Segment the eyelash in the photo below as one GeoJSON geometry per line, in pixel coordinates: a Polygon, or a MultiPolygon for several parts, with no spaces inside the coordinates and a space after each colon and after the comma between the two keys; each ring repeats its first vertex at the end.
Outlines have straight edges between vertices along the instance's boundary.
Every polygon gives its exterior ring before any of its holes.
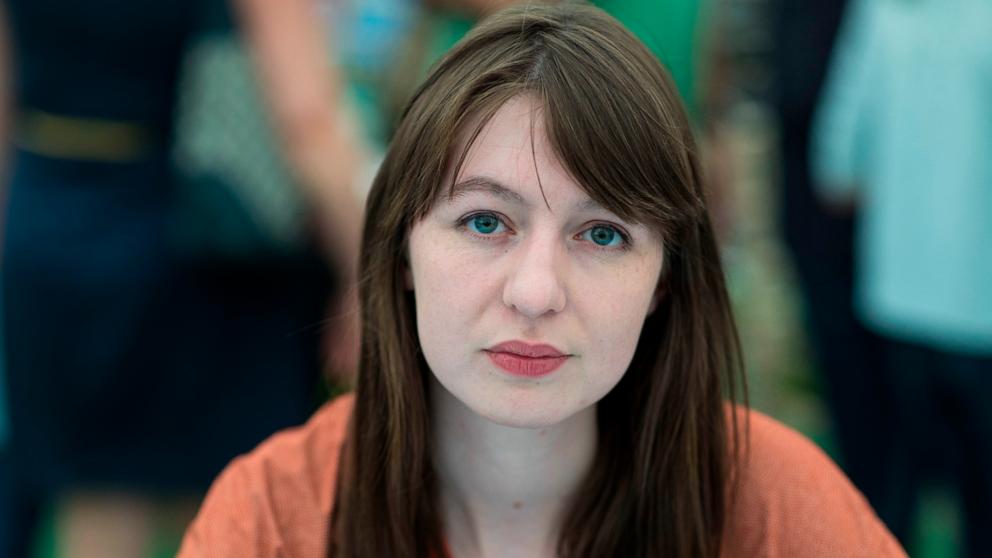
{"type": "MultiPolygon", "coordinates": [[[[598,227],[602,227],[611,229],[620,236],[621,242],[619,246],[611,247],[596,245],[594,242],[590,243],[595,250],[606,252],[623,252],[628,251],[631,247],[631,241],[629,235],[617,226],[607,223],[593,223],[592,225],[583,230],[575,236],[579,236],[592,229],[598,227]]],[[[490,211],[479,211],[467,215],[461,218],[457,223],[458,228],[465,231],[472,236],[478,239],[486,241],[492,240],[494,234],[485,235],[473,232],[469,228],[469,224],[472,219],[481,216],[491,216],[508,229],[511,229],[507,224],[507,219],[497,213],[490,211]]]]}

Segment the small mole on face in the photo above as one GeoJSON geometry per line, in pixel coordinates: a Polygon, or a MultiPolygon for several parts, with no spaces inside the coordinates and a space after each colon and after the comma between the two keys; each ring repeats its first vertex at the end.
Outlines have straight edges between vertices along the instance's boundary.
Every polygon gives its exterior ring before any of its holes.
{"type": "Polygon", "coordinates": [[[519,501],[514,501],[512,505],[513,507],[513,509],[518,510],[522,508],[523,507],[523,503],[519,501]]]}

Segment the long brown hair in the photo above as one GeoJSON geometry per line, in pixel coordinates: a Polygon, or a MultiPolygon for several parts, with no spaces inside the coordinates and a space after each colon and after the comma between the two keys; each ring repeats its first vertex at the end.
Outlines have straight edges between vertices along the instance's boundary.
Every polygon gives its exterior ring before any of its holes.
{"type": "Polygon", "coordinates": [[[467,150],[460,140],[468,131],[468,146],[499,107],[515,95],[532,94],[542,105],[550,142],[566,168],[593,199],[623,219],[652,225],[665,239],[664,300],[646,320],[632,364],[619,384],[598,403],[598,449],[593,468],[563,521],[557,550],[560,556],[714,556],[719,553],[726,512],[731,464],[737,449],[735,419],[728,426],[723,397],[734,399],[742,383],[740,350],[714,236],[706,208],[692,133],[670,77],[649,51],[617,21],[596,8],[576,4],[515,6],[484,20],[436,65],[409,103],[369,196],[361,259],[363,339],[354,413],[338,486],[329,553],[333,557],[442,556],[444,548],[431,453],[427,365],[420,354],[412,298],[403,281],[406,233],[451,186],[444,183],[445,171],[459,168],[467,150]]]}

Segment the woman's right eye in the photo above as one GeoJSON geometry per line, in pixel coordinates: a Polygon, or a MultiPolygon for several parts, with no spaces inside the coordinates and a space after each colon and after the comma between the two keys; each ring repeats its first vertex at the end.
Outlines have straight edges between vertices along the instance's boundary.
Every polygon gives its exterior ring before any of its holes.
{"type": "Polygon", "coordinates": [[[463,224],[473,233],[485,236],[505,232],[506,226],[503,222],[497,215],[490,213],[479,213],[469,216],[463,220],[463,224]]]}

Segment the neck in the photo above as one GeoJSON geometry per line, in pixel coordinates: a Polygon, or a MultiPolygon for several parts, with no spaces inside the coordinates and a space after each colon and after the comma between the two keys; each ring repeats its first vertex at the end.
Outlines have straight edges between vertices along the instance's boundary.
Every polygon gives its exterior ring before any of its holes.
{"type": "Polygon", "coordinates": [[[590,407],[558,424],[537,428],[522,428],[499,425],[479,416],[432,379],[432,418],[434,441],[434,460],[439,482],[439,494],[446,540],[453,556],[462,557],[513,556],[534,557],[555,555],[560,525],[564,513],[591,468],[597,443],[595,406],[590,407]]]}

